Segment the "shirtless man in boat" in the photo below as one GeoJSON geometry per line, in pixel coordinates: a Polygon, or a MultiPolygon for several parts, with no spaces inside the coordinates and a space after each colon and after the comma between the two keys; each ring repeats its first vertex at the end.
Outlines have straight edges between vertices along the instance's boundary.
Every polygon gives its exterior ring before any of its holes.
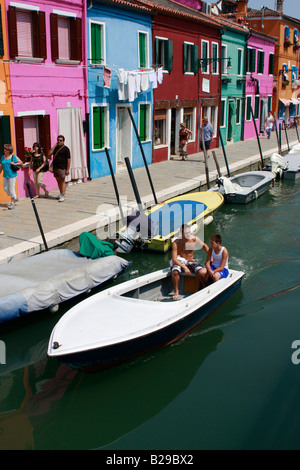
{"type": "Polygon", "coordinates": [[[182,234],[181,237],[176,239],[172,244],[172,258],[170,263],[172,274],[172,280],[174,288],[174,293],[173,300],[179,300],[179,289],[180,273],[185,273],[185,275],[190,275],[194,272],[196,279],[196,290],[198,290],[202,287],[204,287],[204,281],[203,276],[199,275],[202,268],[197,259],[194,259],[194,251],[197,245],[207,253],[208,253],[209,249],[208,245],[190,232],[190,227],[184,224],[181,230],[182,234]]]}

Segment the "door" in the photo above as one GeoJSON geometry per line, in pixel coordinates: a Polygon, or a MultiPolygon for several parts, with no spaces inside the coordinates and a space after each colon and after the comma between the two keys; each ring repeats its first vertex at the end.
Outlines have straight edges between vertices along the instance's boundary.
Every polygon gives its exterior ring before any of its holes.
{"type": "Polygon", "coordinates": [[[125,157],[129,157],[130,163],[132,160],[132,131],[131,120],[126,106],[122,106],[117,108],[117,154],[116,152],[117,160],[117,171],[119,171],[126,168],[125,161],[125,157]]]}
{"type": "Polygon", "coordinates": [[[227,137],[227,141],[232,141],[233,139],[235,123],[235,116],[236,108],[235,101],[231,100],[228,104],[228,122],[227,137]]]}

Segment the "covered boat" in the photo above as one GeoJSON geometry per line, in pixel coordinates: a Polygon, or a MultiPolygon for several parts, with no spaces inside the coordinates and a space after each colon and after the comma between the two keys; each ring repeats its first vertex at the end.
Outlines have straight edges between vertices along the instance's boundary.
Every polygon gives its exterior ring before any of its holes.
{"type": "Polygon", "coordinates": [[[268,191],[276,176],[273,172],[267,171],[250,171],[235,175],[229,178],[223,177],[218,178],[217,183],[210,191],[217,191],[224,195],[225,203],[246,204],[251,201],[256,199],[267,191],[268,191]]]}
{"type": "Polygon", "coordinates": [[[135,245],[141,246],[145,249],[161,252],[166,252],[171,246],[173,238],[177,236],[182,225],[187,223],[195,233],[200,228],[201,224],[206,224],[212,221],[212,214],[223,204],[224,200],[223,196],[219,193],[215,193],[208,191],[190,193],[174,197],[165,201],[142,213],[138,212],[127,221],[127,226],[122,228],[117,234],[118,239],[116,242],[117,248],[117,252],[124,253],[129,253],[135,245]]]}
{"type": "MultiPolygon", "coordinates": [[[[52,250],[0,266],[0,283],[1,287],[0,300],[0,323],[4,323],[37,311],[49,308],[52,312],[58,310],[59,304],[87,291],[117,276],[130,263],[120,257],[113,254],[112,250],[106,245],[100,258],[99,248],[97,252],[98,257],[93,259],[91,256],[96,250],[90,251],[89,256],[83,256],[79,253],[65,249],[56,249],[52,250]]],[[[84,242],[84,250],[88,249],[84,242]]]]}
{"type": "Polygon", "coordinates": [[[207,317],[240,287],[244,273],[239,271],[230,270],[229,276],[195,293],[195,277],[182,275],[179,288],[180,295],[179,300],[173,301],[173,287],[169,268],[136,278],[100,292],[81,302],[72,308],[58,321],[51,334],[47,352],[48,356],[79,370],[92,371],[127,360],[133,357],[162,346],[170,344],[187,334],[207,317]]]}
{"type": "Polygon", "coordinates": [[[283,178],[286,179],[290,179],[295,180],[299,178],[300,176],[300,149],[298,153],[290,153],[284,156],[283,158],[285,166],[285,170],[283,172],[283,178]]]}

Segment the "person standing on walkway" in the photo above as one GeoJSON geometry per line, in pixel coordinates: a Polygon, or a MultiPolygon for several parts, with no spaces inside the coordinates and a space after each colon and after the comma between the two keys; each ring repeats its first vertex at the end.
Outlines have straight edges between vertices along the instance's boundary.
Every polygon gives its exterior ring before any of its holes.
{"type": "Polygon", "coordinates": [[[13,154],[13,146],[9,144],[4,144],[4,155],[0,159],[0,174],[3,169],[3,182],[4,190],[11,199],[11,201],[8,205],[8,209],[15,209],[15,203],[18,199],[15,192],[15,186],[17,178],[17,172],[12,168],[16,165],[20,167],[23,166],[22,162],[17,156],[13,154]]]}
{"type": "Polygon", "coordinates": [[[187,148],[188,139],[191,134],[192,136],[192,131],[188,129],[185,125],[185,123],[181,123],[180,125],[179,136],[179,148],[181,159],[182,160],[186,160],[188,159],[187,148]]]}
{"type": "Polygon", "coordinates": [[[45,170],[45,166],[48,165],[47,159],[38,142],[35,142],[32,147],[33,151],[30,158],[30,165],[28,169],[28,175],[30,178],[30,169],[32,166],[35,187],[36,191],[34,198],[40,197],[39,193],[41,187],[45,193],[45,197],[48,197],[49,193],[46,188],[45,184],[43,184],[43,178],[45,170]]]}
{"type": "Polygon", "coordinates": [[[274,118],[271,111],[269,111],[269,112],[264,124],[265,124],[265,129],[267,134],[267,138],[270,139],[272,130],[273,129],[274,119],[274,118]]]}
{"type": "Polygon", "coordinates": [[[212,125],[209,123],[207,118],[203,116],[203,123],[201,127],[200,147],[203,152],[204,147],[207,152],[207,158],[209,158],[208,150],[210,149],[211,140],[212,140],[214,134],[212,125]],[[204,146],[203,145],[202,138],[204,141],[204,146]]]}
{"type": "Polygon", "coordinates": [[[64,144],[66,138],[60,134],[57,138],[57,143],[52,147],[48,153],[49,160],[53,154],[53,173],[57,181],[58,187],[60,191],[60,195],[58,197],[58,201],[62,203],[65,199],[66,187],[65,177],[69,174],[70,165],[71,161],[71,157],[69,148],[64,144]]]}

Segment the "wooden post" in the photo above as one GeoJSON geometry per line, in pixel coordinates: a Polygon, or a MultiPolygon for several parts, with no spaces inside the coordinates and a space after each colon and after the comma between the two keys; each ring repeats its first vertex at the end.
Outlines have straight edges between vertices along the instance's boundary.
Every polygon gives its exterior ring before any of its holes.
{"type": "Polygon", "coordinates": [[[222,136],[219,128],[219,134],[222,148],[225,161],[225,165],[226,163],[228,177],[232,176],[230,175],[230,171],[227,159],[225,148],[222,136]]]}

